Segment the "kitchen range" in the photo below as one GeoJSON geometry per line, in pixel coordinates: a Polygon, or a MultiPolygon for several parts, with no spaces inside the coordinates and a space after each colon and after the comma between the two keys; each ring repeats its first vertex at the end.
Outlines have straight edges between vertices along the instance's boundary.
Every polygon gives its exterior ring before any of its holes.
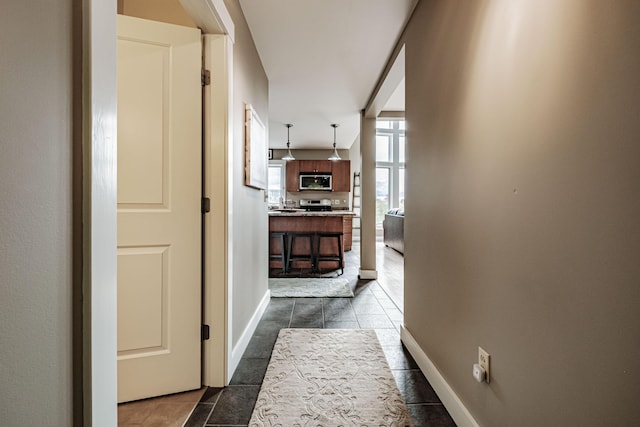
{"type": "Polygon", "coordinates": [[[306,211],[311,212],[324,212],[332,210],[331,201],[330,199],[300,199],[300,208],[306,211]]]}

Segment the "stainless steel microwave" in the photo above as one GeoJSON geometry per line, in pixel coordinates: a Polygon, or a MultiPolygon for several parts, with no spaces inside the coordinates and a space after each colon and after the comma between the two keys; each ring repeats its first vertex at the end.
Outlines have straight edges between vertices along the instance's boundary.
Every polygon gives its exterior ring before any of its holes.
{"type": "Polygon", "coordinates": [[[328,174],[300,174],[299,179],[299,191],[308,190],[332,191],[332,175],[328,174]]]}

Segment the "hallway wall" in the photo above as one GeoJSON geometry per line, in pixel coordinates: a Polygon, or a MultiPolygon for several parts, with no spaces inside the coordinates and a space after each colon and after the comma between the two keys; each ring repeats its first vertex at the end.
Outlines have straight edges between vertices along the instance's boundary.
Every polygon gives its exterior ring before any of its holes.
{"type": "Polygon", "coordinates": [[[224,0],[235,27],[235,42],[233,48],[233,155],[233,165],[230,178],[230,213],[229,246],[232,258],[231,288],[232,296],[230,319],[232,323],[232,346],[236,346],[268,289],[268,267],[267,263],[268,243],[267,203],[264,199],[264,192],[244,185],[245,102],[251,104],[264,124],[268,126],[269,121],[268,100],[268,81],[240,6],[238,0],[224,0]]]}
{"type": "Polygon", "coordinates": [[[640,418],[640,407],[635,400],[640,394],[640,285],[640,197],[640,108],[640,25],[640,2],[620,0],[615,2],[510,0],[462,2],[421,0],[406,35],[407,145],[405,248],[405,326],[481,426],[632,425],[640,418]],[[470,373],[480,345],[492,355],[491,384],[477,384],[470,373]]]}
{"type": "Polygon", "coordinates": [[[0,16],[0,50],[2,54],[0,70],[0,212],[0,426],[50,425],[69,426],[72,419],[72,175],[72,1],[62,0],[56,2],[44,1],[25,2],[15,1],[3,2],[3,12],[0,16]]]}

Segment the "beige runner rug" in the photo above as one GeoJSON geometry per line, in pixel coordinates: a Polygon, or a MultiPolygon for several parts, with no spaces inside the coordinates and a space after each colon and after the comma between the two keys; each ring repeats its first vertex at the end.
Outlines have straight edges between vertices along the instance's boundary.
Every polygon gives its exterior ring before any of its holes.
{"type": "Polygon", "coordinates": [[[354,295],[347,280],[343,278],[269,278],[269,288],[271,292],[271,297],[343,297],[353,297],[354,295]]]}
{"type": "Polygon", "coordinates": [[[290,329],[282,329],[275,344],[250,422],[248,426],[324,426],[411,426],[410,416],[396,384],[374,330],[290,329]]]}

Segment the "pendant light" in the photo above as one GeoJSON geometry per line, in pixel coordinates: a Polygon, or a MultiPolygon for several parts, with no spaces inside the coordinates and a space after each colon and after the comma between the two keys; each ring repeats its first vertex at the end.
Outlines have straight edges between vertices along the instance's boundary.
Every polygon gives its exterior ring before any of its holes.
{"type": "Polygon", "coordinates": [[[290,148],[289,133],[289,129],[294,125],[292,124],[286,124],[287,130],[287,151],[286,155],[282,157],[282,160],[286,161],[290,161],[295,160],[295,158],[292,154],[290,148]]]}
{"type": "Polygon", "coordinates": [[[332,153],[328,159],[329,160],[334,161],[341,160],[341,158],[338,153],[336,147],[336,128],[340,125],[336,124],[331,124],[334,130],[333,153],[332,151],[332,153]]]}

